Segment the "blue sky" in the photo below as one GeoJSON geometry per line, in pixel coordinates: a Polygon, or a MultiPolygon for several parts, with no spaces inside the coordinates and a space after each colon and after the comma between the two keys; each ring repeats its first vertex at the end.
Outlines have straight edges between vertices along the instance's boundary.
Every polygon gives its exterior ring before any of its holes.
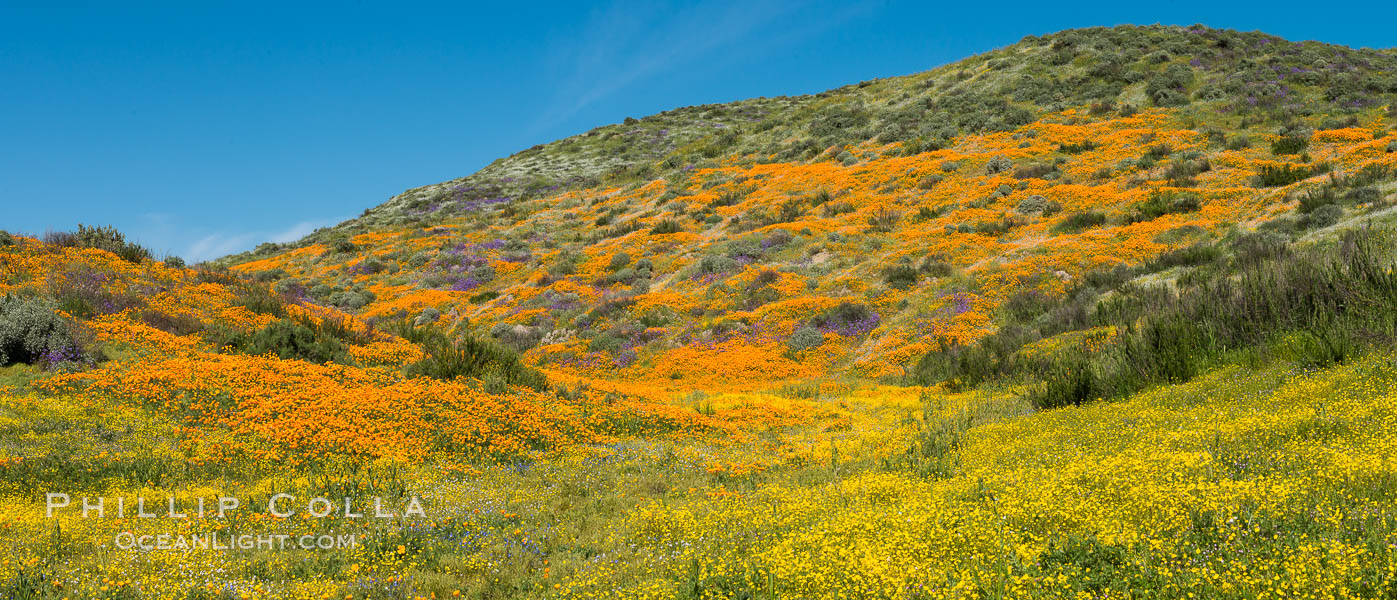
{"type": "Polygon", "coordinates": [[[115,225],[154,250],[200,260],[250,248],[263,240],[286,241],[357,214],[407,188],[467,175],[500,156],[592,127],[681,106],[765,96],[811,93],[866,79],[912,73],[1038,34],[1074,27],[1128,23],[1203,24],[1360,46],[1397,47],[1397,9],[1383,2],[1342,4],[1343,11],[1284,1],[1241,7],[1227,2],[894,2],[507,3],[501,6],[393,3],[27,3],[0,0],[0,228],[30,233],[73,228],[78,223],[115,225]]]}

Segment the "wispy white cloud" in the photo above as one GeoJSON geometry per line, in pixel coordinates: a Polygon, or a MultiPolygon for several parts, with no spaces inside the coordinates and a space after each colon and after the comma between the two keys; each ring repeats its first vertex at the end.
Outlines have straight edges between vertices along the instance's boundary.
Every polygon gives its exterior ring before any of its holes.
{"type": "Polygon", "coordinates": [[[182,256],[193,263],[248,250],[263,242],[283,243],[297,240],[322,227],[341,222],[346,218],[340,217],[330,219],[310,220],[299,222],[284,230],[278,231],[254,231],[238,233],[215,233],[198,239],[189,245],[182,256]]]}
{"type": "Polygon", "coordinates": [[[556,61],[562,74],[553,102],[535,121],[529,129],[529,134],[535,134],[564,122],[584,109],[648,78],[710,56],[726,47],[764,37],[760,45],[768,46],[771,38],[791,43],[861,12],[866,5],[854,3],[826,13],[814,21],[820,25],[813,27],[803,18],[801,28],[778,30],[769,36],[755,35],[774,25],[784,25],[795,20],[796,12],[812,9],[806,4],[769,0],[758,0],[753,2],[697,3],[675,13],[660,14],[655,8],[615,2],[596,11],[581,29],[581,37],[558,46],[556,61]]]}

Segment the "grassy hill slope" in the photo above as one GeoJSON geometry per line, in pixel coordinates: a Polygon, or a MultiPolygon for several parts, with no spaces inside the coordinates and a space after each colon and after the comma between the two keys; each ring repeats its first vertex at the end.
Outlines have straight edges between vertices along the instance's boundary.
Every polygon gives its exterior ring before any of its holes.
{"type": "Polygon", "coordinates": [[[228,260],[237,271],[274,283],[284,294],[382,319],[432,319],[448,330],[492,338],[523,353],[527,362],[567,376],[624,378],[654,389],[801,382],[836,374],[911,381],[928,352],[975,343],[1046,297],[1107,294],[1126,283],[1103,275],[1124,266],[1136,277],[1170,282],[1184,263],[1251,243],[1259,230],[1284,241],[1321,237],[1363,221],[1390,222],[1397,138],[1393,131],[1394,63],[1391,54],[1196,27],[1120,27],[1069,31],[1023,42],[916,75],[862,83],[815,95],[681,109],[595,131],[516,154],[462,180],[412,190],[356,219],[287,247],[269,247],[228,260]]]}

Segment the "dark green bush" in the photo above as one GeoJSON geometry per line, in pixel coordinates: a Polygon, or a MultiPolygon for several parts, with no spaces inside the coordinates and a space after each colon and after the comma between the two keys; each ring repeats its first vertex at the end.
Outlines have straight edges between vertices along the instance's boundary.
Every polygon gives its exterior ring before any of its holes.
{"type": "Polygon", "coordinates": [[[555,278],[559,278],[576,273],[578,263],[581,262],[583,257],[578,253],[571,250],[562,250],[549,267],[547,271],[550,276],[555,278]]]}
{"type": "Polygon", "coordinates": [[[828,331],[837,331],[843,335],[850,336],[866,333],[878,324],[880,319],[877,313],[864,304],[846,301],[819,313],[811,322],[812,326],[828,331]]]}
{"type": "Polygon", "coordinates": [[[726,256],[716,255],[710,255],[702,258],[698,266],[698,272],[703,275],[717,274],[726,272],[737,267],[737,262],[733,259],[726,256]]]}
{"type": "Polygon", "coordinates": [[[1201,208],[1201,197],[1197,193],[1172,191],[1155,191],[1148,195],[1146,200],[1136,206],[1134,212],[1127,218],[1130,223],[1154,220],[1167,214],[1195,212],[1201,208]]]}
{"type": "Polygon", "coordinates": [[[1187,104],[1189,100],[1187,89],[1193,82],[1195,76],[1193,70],[1185,65],[1175,64],[1149,78],[1145,90],[1147,96],[1158,106],[1174,106],[1187,104]]]}
{"type": "Polygon", "coordinates": [[[1158,161],[1168,156],[1173,153],[1172,147],[1167,144],[1156,144],[1148,148],[1143,156],[1143,158],[1153,161],[1158,161]]]}
{"type": "Polygon", "coordinates": [[[407,375],[447,380],[463,377],[485,380],[495,378],[502,380],[508,384],[543,391],[548,388],[547,379],[542,373],[523,364],[514,352],[494,342],[467,337],[455,341],[434,329],[423,332],[420,328],[418,336],[427,355],[424,359],[406,366],[407,375]]]}
{"type": "Polygon", "coordinates": [[[1308,178],[1314,174],[1310,168],[1288,164],[1276,165],[1262,165],[1260,173],[1254,178],[1254,183],[1259,187],[1277,187],[1291,184],[1308,178]]]}
{"type": "Polygon", "coordinates": [[[1089,139],[1079,143],[1071,143],[1059,145],[1059,151],[1068,154],[1078,154],[1096,149],[1099,145],[1089,139]]]}
{"type": "Polygon", "coordinates": [[[682,231],[682,227],[677,220],[670,219],[663,219],[651,229],[651,234],[672,234],[682,231]]]}
{"type": "Polygon", "coordinates": [[[895,228],[902,217],[902,213],[887,207],[880,207],[867,220],[869,226],[872,231],[879,232],[890,232],[895,228]]]}
{"type": "Polygon", "coordinates": [[[1173,162],[1166,172],[1166,176],[1171,186],[1180,187],[1191,187],[1196,185],[1195,177],[1200,174],[1211,170],[1211,163],[1206,159],[1187,160],[1181,159],[1173,162]]]}
{"type": "Polygon", "coordinates": [[[644,223],[637,219],[631,219],[601,231],[598,235],[600,239],[621,237],[640,230],[644,228],[644,223]]]}
{"type": "Polygon", "coordinates": [[[1102,226],[1107,222],[1106,214],[1098,211],[1083,211],[1068,215],[1052,227],[1053,233],[1073,233],[1102,226]]]}
{"type": "Polygon", "coordinates": [[[854,211],[855,207],[851,202],[844,201],[825,204],[822,209],[822,214],[826,217],[831,217],[854,211]]]}
{"type": "Polygon", "coordinates": [[[243,307],[252,312],[281,318],[287,315],[285,299],[273,291],[269,286],[250,282],[241,282],[233,286],[234,298],[231,305],[243,307]]]}
{"type": "Polygon", "coordinates": [[[219,348],[230,348],[237,353],[253,355],[271,354],[283,359],[293,359],[316,363],[353,363],[344,342],[331,330],[303,321],[283,318],[253,332],[247,333],[224,327],[216,327],[206,332],[206,338],[219,348]]]}
{"type": "Polygon", "coordinates": [[[1022,221],[1015,217],[1007,215],[998,220],[983,221],[979,222],[975,225],[975,232],[983,235],[992,236],[1001,236],[1006,234],[1015,228],[1024,224],[1022,221]]]}
{"type": "Polygon", "coordinates": [[[1309,145],[1309,138],[1307,137],[1295,134],[1289,134],[1281,137],[1274,141],[1271,146],[1271,150],[1274,155],[1295,155],[1299,154],[1307,149],[1309,145]]]}
{"type": "Polygon", "coordinates": [[[901,264],[889,268],[884,271],[884,281],[890,286],[896,289],[905,290],[910,288],[917,283],[919,276],[918,270],[910,265],[901,264]]]}
{"type": "Polygon", "coordinates": [[[1336,205],[1331,204],[1317,208],[1310,214],[1306,224],[1309,227],[1318,229],[1328,227],[1337,223],[1343,216],[1344,212],[1342,208],[1336,205]]]}
{"type": "Polygon", "coordinates": [[[933,277],[948,277],[954,273],[954,267],[941,255],[926,256],[918,267],[918,271],[933,277]]]}
{"type": "Polygon", "coordinates": [[[370,291],[361,287],[356,287],[356,289],[343,290],[332,293],[327,300],[327,304],[346,310],[357,310],[367,305],[373,301],[376,296],[370,291]]]}
{"type": "Polygon", "coordinates": [[[1057,172],[1057,168],[1055,165],[1043,163],[1037,163],[1026,165],[1014,169],[1013,176],[1017,179],[1045,178],[1051,173],[1057,172]]]}
{"type": "Polygon", "coordinates": [[[1194,266],[1214,262],[1223,258],[1223,252],[1216,245],[1205,243],[1199,243],[1169,251],[1149,261],[1149,270],[1156,271],[1183,266],[1194,266]]]}
{"type": "Polygon", "coordinates": [[[78,362],[84,360],[84,355],[76,340],[72,326],[57,313],[59,307],[51,300],[40,298],[31,298],[6,295],[0,302],[0,366],[16,363],[53,365],[68,362],[78,362]]]}
{"type": "Polygon", "coordinates": [[[151,257],[150,251],[140,246],[126,241],[124,235],[111,226],[101,226],[95,227],[79,224],[76,232],[48,232],[44,237],[45,242],[53,245],[82,248],[94,248],[110,252],[129,262],[139,263],[151,257]]]}

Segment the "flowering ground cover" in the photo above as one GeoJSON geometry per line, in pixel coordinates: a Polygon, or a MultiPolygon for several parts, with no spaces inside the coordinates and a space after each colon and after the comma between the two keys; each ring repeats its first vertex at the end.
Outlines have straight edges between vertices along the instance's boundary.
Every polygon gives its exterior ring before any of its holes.
{"type": "Polygon", "coordinates": [[[0,233],[0,598],[1374,598],[1397,594],[1397,360],[1396,113],[1387,104],[1391,56],[1198,28],[1066,32],[928,72],[806,97],[687,109],[535,148],[488,167],[479,177],[413,190],[356,220],[291,243],[192,267],[153,257],[104,227],[40,238],[0,233]],[[1070,89],[1037,89],[1038,69],[1082,79],[1070,89]],[[995,103],[961,88],[1011,85],[995,103]],[[1139,64],[1109,59],[1122,42],[1139,64]],[[549,169],[560,181],[528,178],[549,169]]]}

